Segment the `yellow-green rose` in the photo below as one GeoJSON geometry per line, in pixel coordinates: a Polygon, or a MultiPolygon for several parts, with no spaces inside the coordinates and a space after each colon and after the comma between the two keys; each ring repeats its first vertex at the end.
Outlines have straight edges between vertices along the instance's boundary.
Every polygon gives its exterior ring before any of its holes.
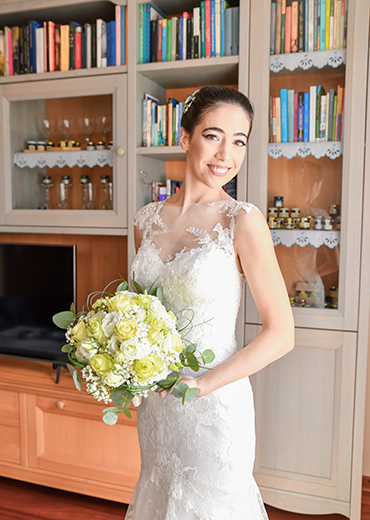
{"type": "Polygon", "coordinates": [[[116,295],[107,300],[108,312],[117,311],[126,312],[130,310],[132,306],[131,297],[126,293],[117,292],[116,295]]]}
{"type": "Polygon", "coordinates": [[[132,338],[136,333],[137,331],[137,323],[136,321],[132,319],[128,319],[128,320],[121,321],[117,324],[116,329],[117,335],[121,338],[125,340],[132,338]]]}
{"type": "Polygon", "coordinates": [[[72,340],[77,343],[80,343],[86,339],[87,335],[86,325],[84,321],[81,320],[71,329],[69,333],[72,340]]]}
{"type": "Polygon", "coordinates": [[[93,309],[95,310],[101,308],[104,303],[105,305],[105,299],[99,298],[101,299],[96,300],[92,306],[93,309]]]}
{"type": "Polygon", "coordinates": [[[114,359],[115,363],[121,364],[122,363],[126,360],[125,354],[121,351],[117,351],[114,356],[114,359]]]}
{"type": "Polygon", "coordinates": [[[138,346],[133,342],[128,341],[124,343],[122,343],[120,348],[122,353],[124,354],[126,359],[133,359],[138,356],[138,346]]]}
{"type": "Polygon", "coordinates": [[[106,335],[104,333],[102,326],[102,321],[100,317],[96,317],[92,319],[91,319],[88,325],[87,330],[87,336],[91,338],[94,338],[98,343],[103,344],[107,339],[106,335]]]}
{"type": "Polygon", "coordinates": [[[164,350],[168,351],[172,350],[179,353],[185,348],[185,346],[181,341],[181,339],[179,335],[172,333],[170,333],[165,336],[163,343],[163,346],[164,350]]]}
{"type": "Polygon", "coordinates": [[[175,314],[170,310],[167,314],[173,319],[175,323],[177,322],[177,318],[175,314]]]}
{"type": "Polygon", "coordinates": [[[160,372],[163,366],[162,360],[159,356],[154,354],[155,355],[147,356],[139,360],[134,360],[134,369],[136,373],[138,379],[144,384],[152,377],[160,372]]]}
{"type": "Polygon", "coordinates": [[[138,294],[135,298],[135,303],[140,306],[146,309],[150,306],[153,301],[153,299],[149,296],[145,294],[138,294]]]}
{"type": "Polygon", "coordinates": [[[92,368],[98,376],[104,376],[113,368],[114,364],[114,360],[109,354],[105,353],[100,353],[102,354],[97,354],[90,359],[89,363],[92,368]]]}

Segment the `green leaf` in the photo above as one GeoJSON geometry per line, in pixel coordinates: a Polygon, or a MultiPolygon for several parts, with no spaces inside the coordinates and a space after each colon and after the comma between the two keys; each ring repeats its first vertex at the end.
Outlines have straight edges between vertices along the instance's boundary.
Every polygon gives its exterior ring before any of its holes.
{"type": "Polygon", "coordinates": [[[197,397],[200,392],[200,389],[196,387],[192,388],[188,388],[184,396],[185,398],[185,400],[191,400],[196,397],[197,397]]]}
{"type": "Polygon", "coordinates": [[[134,280],[133,281],[133,285],[135,289],[136,289],[139,294],[144,294],[144,290],[142,288],[139,283],[134,280]]]}
{"type": "Polygon", "coordinates": [[[157,285],[154,285],[150,286],[147,290],[147,294],[150,295],[155,296],[156,294],[156,292],[159,286],[157,285]]]}
{"type": "Polygon", "coordinates": [[[133,417],[132,416],[131,412],[128,409],[124,408],[123,407],[122,412],[129,418],[133,417]]]}
{"type": "Polygon", "coordinates": [[[61,349],[62,352],[67,353],[72,351],[73,349],[73,347],[68,344],[65,344],[61,349]]]}
{"type": "Polygon", "coordinates": [[[55,314],[52,319],[55,325],[62,329],[68,329],[73,322],[75,317],[74,313],[70,311],[62,311],[62,312],[55,314]]]}
{"type": "Polygon", "coordinates": [[[121,282],[117,288],[117,292],[121,292],[127,290],[128,286],[128,283],[125,281],[121,282]]]}
{"type": "Polygon", "coordinates": [[[103,414],[110,413],[116,413],[117,415],[122,411],[119,408],[115,407],[111,407],[107,408],[103,410],[103,414]]]}
{"type": "Polygon", "coordinates": [[[183,399],[185,393],[189,388],[187,384],[183,382],[180,381],[180,382],[176,384],[173,388],[173,392],[174,397],[178,398],[183,399]]]}
{"type": "Polygon", "coordinates": [[[186,348],[184,352],[186,353],[191,352],[189,353],[194,353],[196,350],[196,345],[192,343],[190,344],[186,347],[186,348]]]}
{"type": "Polygon", "coordinates": [[[111,392],[111,398],[115,405],[120,408],[129,406],[132,399],[135,396],[126,389],[118,387],[119,388],[114,388],[111,392]]]}
{"type": "Polygon", "coordinates": [[[70,308],[70,313],[71,311],[74,315],[76,314],[75,309],[74,302],[72,302],[70,308]]]}
{"type": "Polygon", "coordinates": [[[155,295],[163,304],[164,299],[164,295],[162,286],[158,286],[155,293],[155,295]]]}
{"type": "Polygon", "coordinates": [[[103,421],[108,425],[115,425],[118,419],[118,414],[117,414],[113,412],[109,412],[103,415],[103,421]]]}
{"type": "Polygon", "coordinates": [[[81,391],[81,382],[79,378],[79,373],[78,371],[73,365],[67,364],[67,367],[69,371],[73,378],[73,380],[77,389],[77,390],[81,391]]]}
{"type": "Polygon", "coordinates": [[[197,358],[190,352],[185,354],[188,364],[189,367],[194,371],[199,371],[199,362],[197,358]]]}
{"type": "Polygon", "coordinates": [[[213,351],[211,349],[207,349],[202,352],[202,357],[204,364],[212,363],[211,362],[215,360],[215,355],[213,351]]]}

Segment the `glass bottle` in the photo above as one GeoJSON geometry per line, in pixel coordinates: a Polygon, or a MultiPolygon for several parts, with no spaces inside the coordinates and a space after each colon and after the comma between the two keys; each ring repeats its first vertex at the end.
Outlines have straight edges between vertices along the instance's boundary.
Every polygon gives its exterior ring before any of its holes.
{"type": "Polygon", "coordinates": [[[57,185],[57,194],[58,204],[61,209],[70,209],[69,196],[69,189],[71,186],[70,180],[70,176],[68,175],[63,175],[62,178],[62,182],[57,185]]]}
{"type": "Polygon", "coordinates": [[[100,209],[113,209],[113,187],[112,182],[109,182],[109,177],[110,176],[102,174],[100,178],[100,183],[102,187],[103,193],[103,198],[102,203],[100,207],[100,209]]]}
{"type": "Polygon", "coordinates": [[[95,200],[95,185],[90,182],[89,181],[89,176],[84,174],[80,176],[80,185],[82,186],[83,192],[83,201],[81,207],[81,209],[93,209],[95,200]]]}
{"type": "Polygon", "coordinates": [[[43,202],[39,209],[52,209],[50,201],[50,189],[53,185],[51,180],[51,176],[47,175],[44,175],[41,184],[41,188],[43,192],[43,202]]]}

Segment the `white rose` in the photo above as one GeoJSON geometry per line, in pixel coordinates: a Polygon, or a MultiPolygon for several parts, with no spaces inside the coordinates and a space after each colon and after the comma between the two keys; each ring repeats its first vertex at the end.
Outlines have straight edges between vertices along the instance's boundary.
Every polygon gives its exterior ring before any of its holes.
{"type": "Polygon", "coordinates": [[[75,354],[78,359],[83,361],[87,361],[98,352],[98,350],[93,342],[81,342],[83,343],[79,344],[76,350],[75,354]]]}
{"type": "Polygon", "coordinates": [[[167,312],[165,308],[159,300],[155,300],[150,304],[149,308],[150,312],[154,315],[159,317],[163,317],[163,318],[167,316],[167,312]]]}
{"type": "Polygon", "coordinates": [[[146,310],[142,307],[141,306],[135,314],[135,317],[136,321],[140,323],[145,321],[146,317],[146,310]]]}
{"type": "Polygon", "coordinates": [[[117,387],[121,385],[123,383],[124,379],[121,375],[117,374],[112,373],[114,372],[109,372],[109,373],[103,376],[102,378],[105,384],[106,384],[111,387],[117,387]]]}
{"type": "Polygon", "coordinates": [[[104,334],[108,337],[110,337],[113,333],[117,323],[119,320],[119,316],[118,312],[112,312],[108,313],[103,317],[102,322],[102,327],[104,334]]]}
{"type": "Polygon", "coordinates": [[[135,359],[142,356],[141,355],[140,350],[141,350],[139,345],[134,341],[129,340],[121,344],[120,349],[121,351],[127,359],[135,359]]]}
{"type": "Polygon", "coordinates": [[[114,354],[120,349],[121,341],[122,341],[118,336],[114,335],[110,338],[110,340],[107,346],[107,347],[112,354],[114,354]]]}

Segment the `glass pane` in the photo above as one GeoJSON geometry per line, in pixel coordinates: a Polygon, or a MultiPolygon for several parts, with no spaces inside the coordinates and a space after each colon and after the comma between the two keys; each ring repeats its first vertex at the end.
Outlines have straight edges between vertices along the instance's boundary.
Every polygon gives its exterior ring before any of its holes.
{"type": "Polygon", "coordinates": [[[13,175],[13,209],[113,209],[112,163],[113,159],[112,142],[112,95],[106,95],[18,101],[11,103],[10,118],[12,155],[14,156],[13,175]]]}

